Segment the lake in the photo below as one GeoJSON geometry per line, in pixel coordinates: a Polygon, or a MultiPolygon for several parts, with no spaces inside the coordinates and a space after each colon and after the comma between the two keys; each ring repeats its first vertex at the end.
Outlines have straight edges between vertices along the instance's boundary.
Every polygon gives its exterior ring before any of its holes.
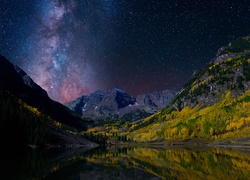
{"type": "Polygon", "coordinates": [[[131,179],[142,180],[150,179],[154,180],[159,179],[244,179],[250,179],[250,150],[236,149],[219,149],[210,147],[204,148],[179,148],[175,147],[159,148],[132,147],[130,148],[116,148],[112,147],[108,148],[101,147],[88,151],[84,151],[79,148],[63,150],[59,149],[37,150],[39,149],[29,150],[23,154],[16,151],[15,155],[2,154],[1,162],[0,179],[6,180],[15,179],[63,179],[89,180],[131,179]]]}

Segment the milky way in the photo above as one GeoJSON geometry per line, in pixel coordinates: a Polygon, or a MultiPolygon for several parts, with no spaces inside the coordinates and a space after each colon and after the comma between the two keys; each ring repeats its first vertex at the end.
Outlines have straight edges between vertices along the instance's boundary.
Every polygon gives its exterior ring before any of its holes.
{"type": "MultiPolygon", "coordinates": [[[[64,103],[90,91],[96,88],[94,82],[95,80],[94,73],[89,57],[85,53],[85,47],[79,41],[77,34],[84,25],[74,17],[74,12],[77,4],[73,0],[65,2],[57,0],[52,1],[50,0],[46,1],[41,1],[37,8],[39,9],[37,17],[36,15],[37,22],[35,29],[28,43],[32,44],[34,47],[32,54],[29,58],[32,59],[26,66],[34,80],[46,90],[51,98],[64,103]]],[[[84,28],[82,32],[84,36],[84,28]]]]}
{"type": "Polygon", "coordinates": [[[7,57],[10,61],[24,69],[36,83],[46,90],[51,98],[62,103],[72,100],[82,95],[89,94],[99,89],[108,89],[117,87],[122,89],[131,95],[135,96],[139,94],[167,89],[176,89],[180,90],[196,70],[201,68],[211,61],[216,55],[218,49],[239,37],[250,35],[250,0],[244,0],[208,0],[195,0],[191,1],[181,0],[102,0],[1,0],[0,7],[0,54],[7,57]]]}

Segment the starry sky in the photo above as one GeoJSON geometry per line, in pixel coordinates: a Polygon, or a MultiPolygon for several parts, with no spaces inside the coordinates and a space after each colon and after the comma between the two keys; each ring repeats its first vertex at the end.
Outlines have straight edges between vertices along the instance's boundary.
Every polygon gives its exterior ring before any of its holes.
{"type": "Polygon", "coordinates": [[[218,49],[233,40],[250,34],[250,0],[244,0],[111,0],[1,0],[0,7],[0,54],[6,57],[13,63],[19,66],[38,84],[47,91],[49,96],[54,100],[64,103],[83,95],[89,94],[99,89],[121,88],[129,94],[135,96],[142,93],[161,91],[165,89],[180,89],[191,77],[194,71],[207,64],[216,54],[218,49]]]}

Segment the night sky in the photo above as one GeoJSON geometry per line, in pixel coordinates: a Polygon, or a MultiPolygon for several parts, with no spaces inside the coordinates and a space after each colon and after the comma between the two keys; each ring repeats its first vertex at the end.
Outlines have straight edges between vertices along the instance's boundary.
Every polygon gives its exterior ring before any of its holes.
{"type": "Polygon", "coordinates": [[[34,81],[45,89],[51,98],[62,103],[72,100],[82,95],[86,95],[99,89],[121,88],[129,94],[135,96],[142,93],[161,91],[165,89],[180,89],[190,78],[195,70],[199,69],[215,57],[218,49],[233,40],[250,34],[250,0],[139,0],[16,0],[1,0],[0,7],[0,54],[6,57],[13,63],[21,67],[34,81]]]}

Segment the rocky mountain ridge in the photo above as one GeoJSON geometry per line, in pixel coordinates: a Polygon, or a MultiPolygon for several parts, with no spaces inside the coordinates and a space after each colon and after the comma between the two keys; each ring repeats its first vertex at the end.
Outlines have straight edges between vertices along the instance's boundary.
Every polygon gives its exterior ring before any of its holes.
{"type": "Polygon", "coordinates": [[[154,113],[159,110],[167,106],[171,99],[175,96],[177,91],[173,90],[165,90],[161,92],[156,92],[138,95],[136,98],[129,95],[121,89],[117,88],[114,88],[106,91],[104,90],[99,90],[93,93],[88,96],[83,96],[73,101],[66,103],[65,106],[74,111],[81,116],[90,118],[95,119],[118,119],[135,120],[154,113]]]}
{"type": "Polygon", "coordinates": [[[250,37],[246,36],[238,39],[219,49],[217,54],[215,58],[202,69],[194,73],[191,79],[183,88],[173,100],[172,105],[173,109],[181,109],[187,106],[193,107],[199,103],[203,103],[204,106],[208,106],[213,104],[219,101],[221,97],[226,91],[230,90],[233,97],[237,97],[243,94],[246,90],[250,89],[250,64],[249,66],[250,58],[250,37]]]}

